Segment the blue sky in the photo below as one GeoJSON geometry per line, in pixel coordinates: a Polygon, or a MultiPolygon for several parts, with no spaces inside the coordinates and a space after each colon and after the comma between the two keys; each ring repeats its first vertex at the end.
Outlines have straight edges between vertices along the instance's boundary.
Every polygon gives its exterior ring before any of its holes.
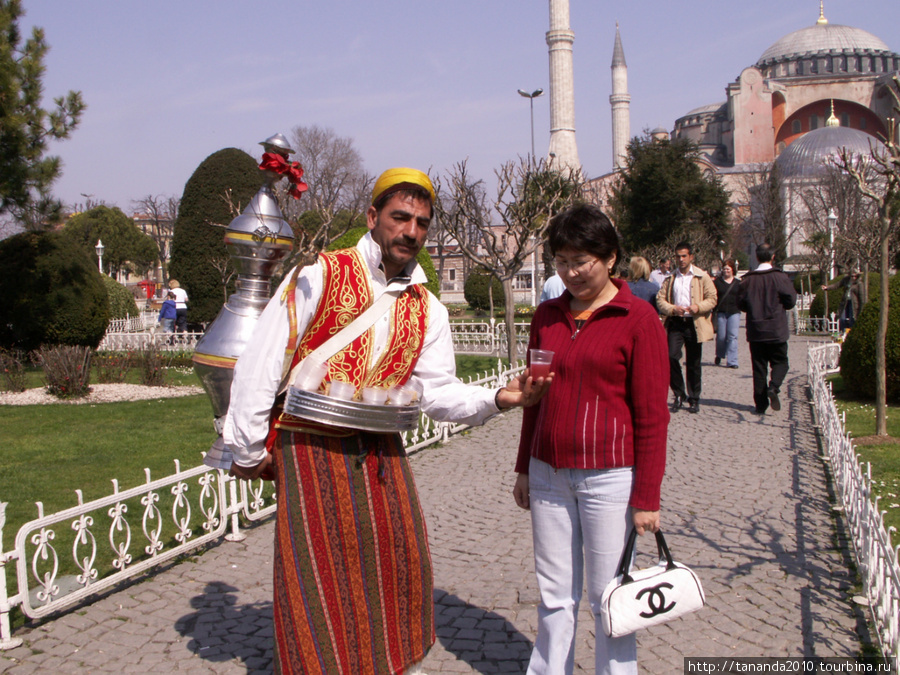
{"type": "MultiPolygon", "coordinates": [[[[442,173],[465,158],[472,173],[493,183],[493,168],[530,151],[529,104],[515,90],[549,89],[549,63],[545,36],[550,18],[547,0],[382,0],[378,2],[279,0],[257,3],[228,0],[25,0],[24,27],[43,26],[51,50],[46,61],[45,93],[48,102],[71,89],[80,90],[88,106],[81,124],[69,140],[51,147],[64,161],[64,175],[56,185],[56,195],[69,204],[83,202],[83,193],[131,212],[132,202],[149,194],[180,196],[187,178],[206,156],[224,147],[239,147],[259,157],[257,142],[276,132],[289,133],[294,126],[319,124],[353,140],[371,174],[399,164],[442,173]]],[[[580,159],[588,176],[598,176],[611,170],[610,67],[616,20],[620,25],[629,73],[632,136],[659,125],[671,129],[675,119],[693,108],[725,99],[724,88],[781,36],[816,23],[818,0],[695,0],[678,3],[651,0],[623,3],[570,0],[574,47],[576,130],[580,159]]],[[[894,0],[826,0],[825,13],[830,22],[866,29],[900,52],[900,2],[894,0]]],[[[549,138],[549,97],[545,95],[534,104],[536,153],[545,155],[549,138]]]]}

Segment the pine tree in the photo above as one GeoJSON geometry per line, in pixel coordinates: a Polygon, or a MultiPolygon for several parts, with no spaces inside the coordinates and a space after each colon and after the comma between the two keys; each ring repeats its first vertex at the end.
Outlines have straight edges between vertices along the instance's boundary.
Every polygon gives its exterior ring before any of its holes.
{"type": "Polygon", "coordinates": [[[49,48],[41,28],[35,27],[30,38],[22,44],[18,22],[24,13],[20,0],[0,0],[0,214],[9,214],[27,227],[33,229],[41,228],[42,224],[58,218],[62,205],[50,195],[51,186],[61,174],[62,166],[59,157],[44,156],[48,141],[65,139],[78,124],[85,107],[80,92],[70,91],[66,96],[54,99],[57,108],[49,112],[40,106],[43,93],[44,58],[49,48]]]}
{"type": "Polygon", "coordinates": [[[726,234],[728,226],[729,200],[727,192],[716,176],[703,174],[698,163],[699,151],[696,145],[686,140],[656,140],[647,135],[642,138],[634,138],[628,145],[626,163],[621,182],[614,190],[611,202],[616,224],[628,250],[635,251],[663,243],[676,232],[687,238],[697,238],[701,235],[716,241],[726,234]]]}

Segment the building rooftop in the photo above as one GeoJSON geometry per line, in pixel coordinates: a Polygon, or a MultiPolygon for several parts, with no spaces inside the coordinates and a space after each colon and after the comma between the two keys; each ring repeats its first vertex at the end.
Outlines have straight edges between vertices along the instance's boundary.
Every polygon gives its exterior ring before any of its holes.
{"type": "Polygon", "coordinates": [[[883,52],[892,53],[888,46],[879,38],[864,30],[848,26],[824,23],[817,23],[816,25],[795,31],[781,38],[767,49],[758,60],[757,66],[810,54],[837,52],[842,53],[862,53],[883,52]]]}
{"type": "Polygon", "coordinates": [[[837,126],[828,126],[810,131],[789,145],[775,161],[783,178],[811,178],[822,174],[827,170],[829,159],[838,157],[842,149],[846,149],[855,155],[870,155],[873,150],[878,151],[883,150],[884,146],[878,139],[860,130],[837,126]]]}

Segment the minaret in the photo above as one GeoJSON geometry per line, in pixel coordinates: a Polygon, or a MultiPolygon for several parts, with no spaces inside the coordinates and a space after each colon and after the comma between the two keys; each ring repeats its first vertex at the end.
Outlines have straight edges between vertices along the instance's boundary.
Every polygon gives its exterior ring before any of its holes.
{"type": "Polygon", "coordinates": [[[574,83],[572,45],[574,40],[574,34],[569,27],[569,0],[550,0],[550,29],[545,36],[549,49],[550,73],[550,122],[549,165],[554,168],[567,168],[580,173],[581,166],[578,156],[575,134],[574,113],[574,83]]]}
{"type": "Polygon", "coordinates": [[[609,98],[611,106],[612,122],[613,170],[619,170],[624,168],[628,142],[630,138],[630,98],[627,85],[627,68],[620,36],[619,26],[617,21],[613,58],[611,63],[612,79],[612,93],[609,98]]]}

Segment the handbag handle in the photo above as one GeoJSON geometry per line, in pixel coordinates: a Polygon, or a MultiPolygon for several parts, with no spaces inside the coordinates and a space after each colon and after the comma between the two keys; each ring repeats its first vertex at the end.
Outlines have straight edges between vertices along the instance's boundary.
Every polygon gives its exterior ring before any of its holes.
{"type": "MultiPolygon", "coordinates": [[[[617,575],[623,578],[622,584],[634,581],[629,573],[634,553],[637,535],[636,529],[632,527],[617,570],[617,575]]],[[[676,565],[661,530],[655,533],[659,557],[660,560],[666,559],[667,569],[674,569],[676,565]]]]}

